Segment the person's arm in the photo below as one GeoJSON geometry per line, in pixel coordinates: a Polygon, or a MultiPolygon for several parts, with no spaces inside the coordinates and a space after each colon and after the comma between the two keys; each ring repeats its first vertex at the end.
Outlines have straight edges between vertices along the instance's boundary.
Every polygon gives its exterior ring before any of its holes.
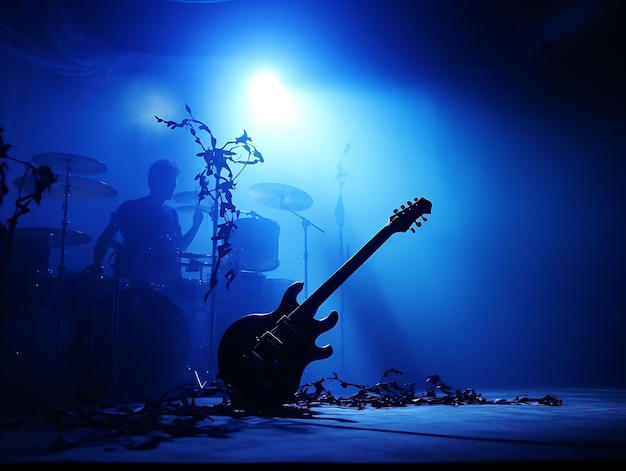
{"type": "Polygon", "coordinates": [[[192,225],[188,231],[183,235],[180,241],[180,245],[179,249],[183,252],[187,249],[197,234],[204,217],[203,212],[198,206],[194,212],[192,225]]]}
{"type": "Polygon", "coordinates": [[[93,263],[96,265],[102,265],[110,243],[112,240],[117,230],[115,225],[112,220],[105,228],[98,238],[95,244],[93,254],[93,263]]]}
{"type": "Polygon", "coordinates": [[[92,263],[84,269],[88,271],[94,271],[98,274],[102,274],[104,270],[103,262],[106,254],[110,246],[110,244],[117,231],[117,227],[112,216],[108,224],[99,236],[94,246],[92,263]]]}

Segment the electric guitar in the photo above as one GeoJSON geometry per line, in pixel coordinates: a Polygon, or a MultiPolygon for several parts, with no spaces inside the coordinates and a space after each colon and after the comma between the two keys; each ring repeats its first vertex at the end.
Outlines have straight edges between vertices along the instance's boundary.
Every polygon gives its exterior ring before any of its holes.
{"type": "Polygon", "coordinates": [[[220,340],[217,356],[219,376],[230,389],[232,405],[238,408],[264,410],[275,408],[294,401],[305,367],[313,361],[325,359],[332,355],[333,349],[329,344],[319,348],[316,344],[317,337],[333,328],[337,324],[339,317],[337,311],[332,311],[326,318],[319,320],[314,318],[317,310],[348,278],[396,232],[416,231],[412,225],[421,226],[420,218],[427,220],[423,215],[431,213],[432,203],[424,198],[415,198],[413,202],[408,202],[393,213],[389,220],[376,235],[342,265],[338,270],[300,305],[296,299],[305,284],[298,280],[287,288],[277,309],[272,312],[248,314],[234,321],[225,331],[220,340]]]}

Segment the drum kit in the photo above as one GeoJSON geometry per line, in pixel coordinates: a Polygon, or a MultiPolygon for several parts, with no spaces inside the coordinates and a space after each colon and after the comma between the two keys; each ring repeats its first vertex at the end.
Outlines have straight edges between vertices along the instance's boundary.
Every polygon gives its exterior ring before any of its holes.
{"type": "MultiPolygon", "coordinates": [[[[233,246],[226,263],[236,267],[237,271],[254,272],[269,272],[279,267],[278,251],[279,247],[280,226],[276,221],[263,217],[254,211],[240,210],[241,217],[235,222],[236,229],[228,242],[233,246]]],[[[304,191],[289,185],[277,183],[258,183],[249,188],[249,195],[261,204],[271,208],[289,211],[302,219],[305,230],[305,264],[306,262],[306,228],[310,225],[324,231],[296,213],[311,207],[313,203],[312,197],[304,191]]],[[[214,209],[212,205],[203,204],[198,202],[198,192],[192,191],[185,191],[173,194],[172,200],[181,205],[176,208],[180,214],[192,214],[198,207],[207,214],[212,214],[214,209]]],[[[185,258],[189,258],[189,262],[183,262],[184,266],[198,268],[206,265],[198,264],[198,259],[203,257],[210,258],[210,255],[192,255],[191,259],[188,254],[180,254],[185,258]]]]}
{"type": "MultiPolygon", "coordinates": [[[[156,290],[134,289],[120,290],[117,300],[113,299],[114,288],[108,285],[92,291],[94,298],[90,302],[92,314],[82,318],[86,324],[72,329],[81,336],[88,327],[88,339],[82,339],[82,347],[90,348],[92,354],[104,354],[96,351],[116,340],[125,358],[119,364],[119,379],[135,381],[138,368],[149,374],[143,377],[141,387],[158,386],[175,374],[180,361],[184,362],[192,341],[190,335],[195,327],[183,314],[186,309],[196,317],[203,315],[201,303],[204,276],[211,270],[213,262],[211,254],[181,252],[178,258],[188,292],[182,294],[180,284],[156,290]],[[111,339],[111,317],[107,313],[119,305],[119,339],[111,339]],[[133,335],[148,336],[149,346],[135,340],[133,335]],[[190,308],[190,299],[198,302],[190,308]],[[98,330],[106,332],[103,339],[98,330]]],[[[61,153],[41,153],[32,157],[33,164],[50,166],[58,181],[43,193],[43,197],[63,200],[63,218],[61,227],[17,227],[13,234],[13,245],[6,269],[2,296],[5,312],[13,310],[17,317],[55,313],[58,319],[69,310],[72,315],[85,303],[75,301],[84,299],[86,291],[83,277],[65,271],[66,247],[92,243],[92,237],[82,231],[68,229],[68,211],[70,199],[89,201],[116,197],[117,191],[105,182],[83,176],[103,174],[108,168],[102,161],[81,155],[61,153]],[[58,277],[53,277],[48,266],[51,249],[60,249],[58,277]]],[[[280,229],[278,222],[259,216],[255,211],[241,211],[236,230],[230,241],[233,247],[228,261],[257,286],[266,273],[279,267],[278,252],[280,229]]],[[[250,196],[264,206],[289,212],[301,218],[304,230],[305,287],[307,280],[307,227],[312,226],[325,232],[297,213],[312,206],[314,200],[305,192],[292,186],[276,183],[259,183],[249,188],[250,196]]],[[[181,214],[191,214],[198,208],[211,216],[215,208],[207,201],[198,201],[198,192],[186,191],[172,195],[172,200],[180,205],[175,209],[181,214]]],[[[17,178],[12,183],[22,192],[34,192],[34,179],[17,178]]],[[[57,321],[55,366],[60,365],[60,322],[57,321]]],[[[75,337],[69,343],[81,344],[75,337]]]]}
{"type": "MultiPolygon", "coordinates": [[[[49,166],[58,181],[43,192],[42,198],[63,199],[63,219],[61,228],[45,227],[17,227],[13,233],[13,244],[6,268],[6,273],[11,276],[5,277],[7,286],[2,288],[11,296],[7,297],[7,310],[18,309],[17,314],[28,314],[30,309],[47,312],[52,307],[44,301],[62,300],[65,275],[65,256],[67,247],[91,242],[92,237],[81,231],[68,229],[69,200],[92,200],[116,197],[117,191],[105,182],[75,175],[75,173],[90,175],[102,174],[108,169],[104,163],[92,158],[76,154],[54,153],[39,153],[32,158],[33,163],[40,166],[49,166]],[[59,276],[54,284],[59,286],[59,297],[45,296],[46,300],[40,300],[33,306],[33,298],[30,292],[24,293],[25,286],[41,288],[44,284],[49,291],[50,283],[45,283],[52,276],[48,266],[50,251],[54,248],[60,248],[59,276]],[[12,305],[12,296],[19,298],[12,305]]],[[[27,176],[14,179],[13,183],[22,193],[32,193],[35,189],[35,180],[27,176]]]]}
{"type": "Polygon", "coordinates": [[[295,187],[283,184],[273,183],[258,183],[250,187],[249,191],[251,196],[262,204],[277,209],[285,210],[301,219],[303,229],[304,247],[303,257],[304,269],[304,296],[308,298],[308,228],[313,227],[324,234],[325,231],[297,212],[311,207],[313,203],[313,199],[305,192],[295,187]]]}
{"type": "MultiPolygon", "coordinates": [[[[67,217],[69,200],[93,200],[105,198],[112,198],[117,195],[117,191],[106,183],[101,181],[78,176],[74,174],[94,175],[106,172],[107,168],[103,162],[92,158],[76,154],[54,153],[39,153],[32,158],[33,163],[42,166],[48,166],[55,174],[58,184],[51,185],[48,191],[44,191],[44,198],[63,199],[63,208],[64,214],[61,228],[33,227],[17,228],[14,233],[16,239],[23,238],[34,244],[46,245],[50,248],[60,247],[63,256],[67,245],[78,245],[88,243],[92,240],[90,236],[82,232],[67,229],[68,222],[67,217]]],[[[32,193],[35,188],[35,179],[18,178],[12,183],[22,192],[32,193]]],[[[58,272],[63,273],[65,268],[64,259],[62,258],[58,272]]]]}

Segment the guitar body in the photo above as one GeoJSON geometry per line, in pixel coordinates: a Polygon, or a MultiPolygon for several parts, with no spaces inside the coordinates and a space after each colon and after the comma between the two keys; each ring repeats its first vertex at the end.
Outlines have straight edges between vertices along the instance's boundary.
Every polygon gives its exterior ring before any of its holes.
{"type": "Polygon", "coordinates": [[[232,402],[235,407],[243,408],[270,409],[293,401],[306,366],[314,361],[327,358],[332,355],[333,349],[329,344],[319,348],[316,344],[317,337],[335,326],[338,320],[338,314],[334,310],[326,319],[318,320],[314,318],[315,312],[304,309],[298,310],[300,306],[296,299],[305,284],[296,282],[287,288],[279,306],[275,311],[268,313],[246,315],[232,323],[223,334],[219,345],[217,359],[220,376],[232,389],[232,402]]]}
{"type": "Polygon", "coordinates": [[[320,347],[315,344],[318,336],[334,327],[338,321],[338,313],[334,310],[324,319],[318,320],[314,318],[316,312],[325,300],[394,233],[409,230],[415,232],[411,225],[421,226],[420,217],[425,221],[424,214],[430,214],[432,203],[424,198],[414,198],[413,202],[409,201],[393,214],[379,232],[349,259],[309,297],[299,305],[296,298],[304,286],[304,282],[296,282],[287,288],[277,309],[269,313],[247,315],[233,322],[225,331],[220,341],[217,356],[219,375],[230,390],[232,406],[243,409],[269,410],[294,401],[305,367],[313,361],[328,358],[334,352],[330,344],[320,347]]]}

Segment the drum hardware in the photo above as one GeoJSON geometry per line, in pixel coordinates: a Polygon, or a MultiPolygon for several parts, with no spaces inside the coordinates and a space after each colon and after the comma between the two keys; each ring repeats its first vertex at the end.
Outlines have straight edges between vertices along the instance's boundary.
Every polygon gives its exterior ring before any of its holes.
{"type": "Polygon", "coordinates": [[[211,259],[211,255],[202,254],[198,254],[188,253],[184,252],[179,254],[179,266],[184,267],[184,272],[189,273],[198,273],[199,279],[203,281],[203,271],[205,267],[210,267],[212,262],[208,261],[200,261],[205,258],[211,259]],[[187,259],[187,261],[180,260],[182,259],[187,259]]]}
{"type": "MultiPolygon", "coordinates": [[[[14,230],[12,247],[7,266],[7,273],[12,274],[6,280],[2,289],[2,296],[5,308],[20,316],[47,315],[55,311],[51,308],[58,300],[57,294],[52,292],[59,289],[58,279],[49,268],[49,260],[52,248],[60,248],[63,244],[61,230],[57,228],[43,227],[19,227],[14,230]]],[[[91,236],[81,231],[67,230],[65,244],[67,246],[86,244],[92,240],[91,236]]]]}
{"type": "Polygon", "coordinates": [[[249,187],[249,192],[252,198],[267,206],[274,208],[288,211],[301,219],[304,234],[304,251],[303,255],[304,269],[304,296],[308,298],[308,227],[312,226],[324,234],[325,231],[313,223],[296,212],[297,211],[307,209],[311,207],[313,203],[312,197],[305,192],[297,188],[287,185],[275,183],[259,183],[249,187]]]}
{"type": "Polygon", "coordinates": [[[200,272],[204,266],[205,267],[210,266],[210,262],[201,262],[198,260],[190,260],[187,262],[179,262],[180,267],[185,267],[185,272],[200,272]]]}
{"type": "MultiPolygon", "coordinates": [[[[59,289],[57,319],[56,366],[60,367],[60,331],[64,297],[65,263],[65,254],[68,243],[68,202],[70,197],[85,200],[90,200],[104,198],[111,198],[117,195],[117,191],[103,182],[74,176],[73,173],[95,174],[104,172],[108,169],[103,163],[95,159],[75,154],[53,153],[43,153],[33,156],[33,162],[40,165],[46,165],[53,169],[63,173],[57,176],[57,184],[50,186],[48,195],[52,198],[63,199],[63,217],[60,238],[59,289]]],[[[22,191],[34,192],[35,187],[34,179],[25,181],[21,178],[14,180],[14,185],[22,191]]]]}
{"type": "Polygon", "coordinates": [[[211,259],[211,255],[209,254],[197,254],[186,252],[181,252],[179,256],[182,258],[186,258],[192,260],[207,259],[211,259]]]}

